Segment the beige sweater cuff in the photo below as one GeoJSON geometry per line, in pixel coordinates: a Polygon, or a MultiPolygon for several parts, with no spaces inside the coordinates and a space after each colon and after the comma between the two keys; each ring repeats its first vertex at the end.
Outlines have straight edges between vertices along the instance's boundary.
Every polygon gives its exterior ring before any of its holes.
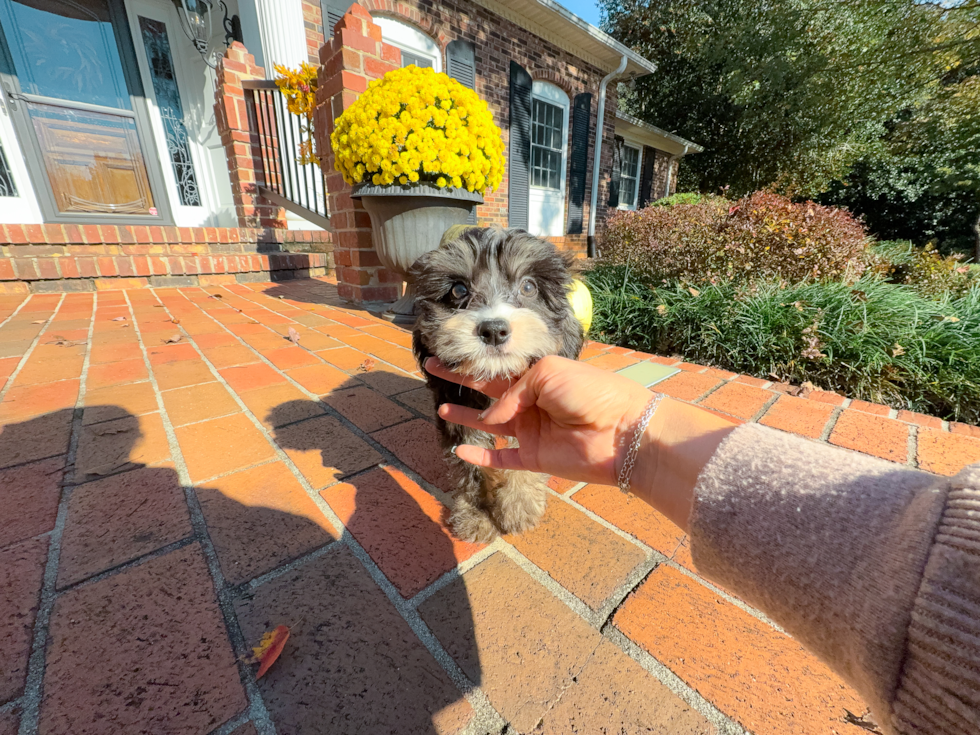
{"type": "MultiPolygon", "coordinates": [[[[692,559],[701,573],[763,612],[831,666],[862,695],[886,729],[893,732],[891,712],[901,674],[913,610],[943,511],[950,484],[931,475],[752,424],[739,427],[727,438],[699,477],[690,526],[692,559]]],[[[974,540],[980,546],[980,532],[974,540]]]]}

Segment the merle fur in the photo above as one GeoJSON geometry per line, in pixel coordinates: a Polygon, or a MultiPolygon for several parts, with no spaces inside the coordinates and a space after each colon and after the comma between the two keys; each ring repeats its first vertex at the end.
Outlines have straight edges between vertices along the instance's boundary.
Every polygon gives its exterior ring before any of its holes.
{"type": "MultiPolygon", "coordinates": [[[[511,305],[532,309],[542,318],[558,345],[558,349],[537,355],[556,354],[573,359],[578,357],[584,342],[582,326],[573,313],[567,295],[572,280],[574,257],[556,249],[554,245],[522,230],[474,227],[420,258],[412,268],[417,292],[417,323],[413,335],[413,349],[437,405],[452,403],[484,410],[492,403],[484,394],[428,374],[424,368],[425,361],[434,354],[429,345],[442,324],[459,310],[479,308],[504,298],[511,305]],[[524,277],[532,277],[539,288],[533,298],[527,299],[518,292],[518,287],[524,277]],[[457,303],[450,292],[457,282],[465,282],[471,293],[464,303],[457,303]]],[[[520,531],[529,526],[511,529],[497,511],[493,485],[506,481],[506,475],[528,474],[486,470],[460,461],[450,449],[463,443],[494,449],[495,437],[491,434],[448,422],[436,416],[442,446],[457,493],[457,508],[462,495],[490,519],[498,532],[520,531]]],[[[543,478],[534,475],[534,480],[523,481],[540,483],[542,510],[544,501],[543,478]]],[[[493,536],[489,531],[475,538],[486,541],[493,536]]]]}

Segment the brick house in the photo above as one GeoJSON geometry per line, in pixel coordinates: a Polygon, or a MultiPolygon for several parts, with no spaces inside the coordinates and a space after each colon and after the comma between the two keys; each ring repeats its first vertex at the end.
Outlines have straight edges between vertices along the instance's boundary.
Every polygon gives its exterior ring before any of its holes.
{"type": "Polygon", "coordinates": [[[508,166],[503,184],[477,209],[476,222],[522,227],[582,254],[589,252],[591,237],[612,208],[637,208],[673,190],[679,158],[700,147],[617,111],[617,84],[655,71],[655,66],[550,0],[364,0],[360,7],[341,0],[233,0],[223,5],[202,0],[1,0],[0,68],[5,114],[0,121],[0,290],[54,291],[238,281],[326,274],[334,265],[342,296],[359,302],[395,299],[401,284],[381,267],[371,247],[369,221],[333,167],[327,137],[334,119],[372,79],[399,65],[431,66],[474,88],[489,104],[507,144],[508,166]],[[298,124],[283,113],[270,79],[275,63],[294,67],[304,60],[319,66],[320,102],[315,123],[324,171],[294,163],[298,124]]]}

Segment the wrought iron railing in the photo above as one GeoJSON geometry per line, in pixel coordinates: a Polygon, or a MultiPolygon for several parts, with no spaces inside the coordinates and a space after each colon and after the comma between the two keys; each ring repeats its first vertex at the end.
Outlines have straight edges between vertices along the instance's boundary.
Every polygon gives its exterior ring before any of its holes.
{"type": "Polygon", "coordinates": [[[253,145],[257,145],[261,166],[257,179],[260,194],[271,201],[325,229],[330,230],[325,178],[321,168],[313,164],[303,164],[298,161],[301,138],[299,119],[288,111],[286,101],[272,80],[243,80],[250,129],[253,134],[253,145]]]}

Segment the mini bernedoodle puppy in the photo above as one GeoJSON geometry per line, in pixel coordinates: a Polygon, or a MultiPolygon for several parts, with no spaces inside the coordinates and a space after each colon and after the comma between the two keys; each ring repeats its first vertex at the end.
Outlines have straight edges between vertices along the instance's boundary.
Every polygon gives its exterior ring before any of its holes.
{"type": "MultiPolygon", "coordinates": [[[[572,256],[519,229],[461,227],[435,250],[421,257],[412,268],[417,292],[417,322],[413,337],[414,352],[424,372],[425,359],[434,355],[454,371],[483,379],[521,375],[538,359],[553,354],[577,359],[584,341],[582,326],[574,315],[567,296],[572,280],[572,256]]],[[[456,489],[450,524],[461,539],[488,543],[501,533],[517,533],[534,528],[545,511],[547,490],[546,477],[535,473],[481,468],[460,461],[450,450],[456,445],[469,444],[493,449],[495,436],[437,418],[441,441],[456,489]]],[[[484,394],[426,374],[437,405],[453,403],[485,410],[492,402],[484,394]]]]}

